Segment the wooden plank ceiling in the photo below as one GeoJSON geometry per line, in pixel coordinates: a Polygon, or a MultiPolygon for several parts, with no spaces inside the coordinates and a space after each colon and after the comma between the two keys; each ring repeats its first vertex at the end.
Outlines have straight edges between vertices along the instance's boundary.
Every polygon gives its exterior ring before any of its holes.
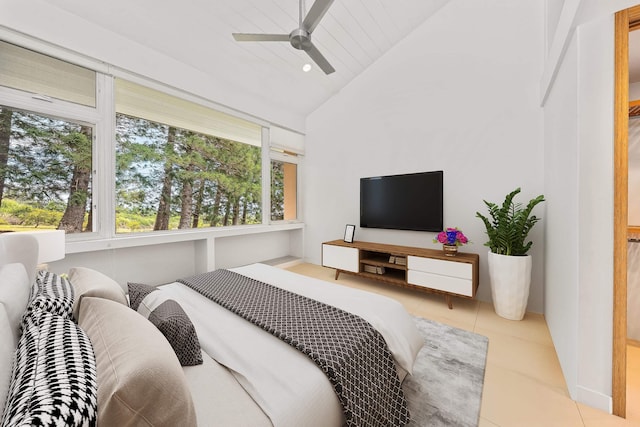
{"type": "MultiPolygon", "coordinates": [[[[245,43],[234,42],[231,32],[288,34],[298,26],[299,0],[192,0],[188,2],[173,2],[149,0],[114,0],[99,2],[80,0],[56,0],[55,5],[65,11],[139,44],[169,56],[208,74],[217,82],[226,82],[266,98],[277,105],[305,114],[312,112],[401,40],[445,6],[451,0],[363,0],[335,1],[312,35],[313,42],[337,71],[327,76],[315,65],[310,72],[304,73],[301,66],[312,62],[304,52],[296,50],[286,42],[245,43]]],[[[311,7],[313,0],[306,0],[305,11],[311,7]]]]}

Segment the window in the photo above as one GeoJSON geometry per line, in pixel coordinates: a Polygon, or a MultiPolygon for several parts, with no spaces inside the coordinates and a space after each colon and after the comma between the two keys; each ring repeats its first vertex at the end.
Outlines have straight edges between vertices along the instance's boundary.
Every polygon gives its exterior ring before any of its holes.
{"type": "Polygon", "coordinates": [[[270,131],[271,167],[271,221],[290,221],[298,219],[297,205],[298,191],[298,164],[300,156],[304,153],[304,138],[301,134],[275,126],[271,126],[270,131]]]}
{"type": "Polygon", "coordinates": [[[85,233],[93,231],[94,223],[92,192],[93,150],[97,117],[96,102],[97,75],[94,71],[0,41],[0,92],[4,105],[0,105],[0,230],[15,231],[48,228],[62,229],[69,233],[85,233]]]}
{"type": "MultiPolygon", "coordinates": [[[[271,125],[270,147],[263,147],[262,141],[270,132],[259,123],[217,110],[209,101],[152,83],[147,87],[144,79],[115,70],[117,76],[127,76],[138,83],[112,76],[0,41],[0,231],[50,228],[63,229],[79,241],[89,241],[88,237],[109,238],[130,233],[160,230],[179,230],[251,224],[297,219],[298,155],[302,153],[302,135],[271,125]]],[[[80,58],[81,64],[91,64],[90,60],[80,58]]],[[[104,70],[104,64],[96,64],[94,68],[104,70]]]]}
{"type": "Polygon", "coordinates": [[[121,233],[251,224],[262,223],[261,182],[261,126],[173,96],[117,78],[116,90],[116,232],[121,233]]]}
{"type": "Polygon", "coordinates": [[[297,217],[297,164],[278,160],[271,160],[271,221],[286,220],[295,220],[297,217]]]}
{"type": "Polygon", "coordinates": [[[0,229],[15,231],[38,228],[56,228],[65,230],[69,233],[92,231],[91,205],[92,127],[27,111],[21,111],[0,105],[0,229]]]}

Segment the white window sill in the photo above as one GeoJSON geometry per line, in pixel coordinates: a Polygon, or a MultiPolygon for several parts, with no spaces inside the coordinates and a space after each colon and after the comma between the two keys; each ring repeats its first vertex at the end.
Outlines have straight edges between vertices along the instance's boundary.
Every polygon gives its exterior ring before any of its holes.
{"type": "Polygon", "coordinates": [[[99,238],[83,239],[67,238],[66,249],[67,254],[79,253],[112,249],[136,247],[188,241],[194,241],[219,238],[293,230],[304,229],[304,222],[289,222],[266,225],[249,225],[183,230],[176,230],[160,232],[121,234],[111,238],[99,238]]]}

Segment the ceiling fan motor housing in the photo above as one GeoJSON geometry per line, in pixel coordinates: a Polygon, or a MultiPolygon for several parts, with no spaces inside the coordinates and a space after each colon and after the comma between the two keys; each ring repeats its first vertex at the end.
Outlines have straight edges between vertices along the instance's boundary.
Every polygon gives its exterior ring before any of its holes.
{"type": "Polygon", "coordinates": [[[333,67],[311,41],[311,34],[324,16],[334,0],[315,0],[313,5],[304,18],[304,7],[303,0],[300,0],[300,18],[299,27],[288,34],[260,34],[238,33],[232,33],[235,40],[245,42],[281,42],[288,41],[295,49],[304,51],[322,70],[326,74],[330,74],[336,71],[333,67]]]}
{"type": "Polygon", "coordinates": [[[289,39],[292,46],[297,49],[305,51],[309,50],[312,46],[310,35],[310,33],[305,30],[301,28],[299,28],[292,31],[289,35],[289,39]]]}

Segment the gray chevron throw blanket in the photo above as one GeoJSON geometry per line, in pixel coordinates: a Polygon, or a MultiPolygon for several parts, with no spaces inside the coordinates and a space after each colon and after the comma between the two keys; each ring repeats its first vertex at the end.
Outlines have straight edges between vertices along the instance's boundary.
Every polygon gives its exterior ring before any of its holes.
{"type": "Polygon", "coordinates": [[[328,377],[343,408],[347,425],[360,427],[371,426],[405,426],[409,421],[409,412],[392,356],[381,334],[363,319],[350,313],[323,303],[253,279],[228,270],[223,269],[187,278],[179,281],[294,347],[312,359],[328,377]]]}

